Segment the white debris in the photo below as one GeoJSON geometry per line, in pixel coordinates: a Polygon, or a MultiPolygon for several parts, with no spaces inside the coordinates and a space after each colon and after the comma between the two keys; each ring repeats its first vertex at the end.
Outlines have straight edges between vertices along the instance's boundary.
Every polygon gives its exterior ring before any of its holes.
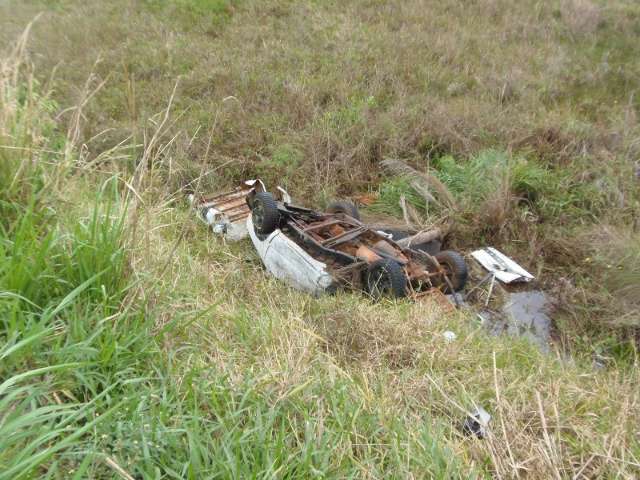
{"type": "Polygon", "coordinates": [[[447,343],[450,343],[456,340],[457,339],[457,335],[452,331],[444,331],[442,335],[447,343]]]}
{"type": "Polygon", "coordinates": [[[259,184],[262,188],[263,191],[266,191],[266,188],[264,184],[261,179],[248,179],[250,180],[245,180],[244,183],[245,184],[249,186],[253,187],[257,184],[259,184]]]}
{"type": "Polygon", "coordinates": [[[246,227],[246,218],[252,213],[246,201],[246,197],[252,192],[266,190],[263,182],[259,178],[245,181],[232,191],[205,196],[188,195],[188,200],[197,213],[198,218],[208,225],[215,234],[223,235],[227,240],[236,241],[243,239],[248,235],[246,227]]]}
{"type": "Polygon", "coordinates": [[[513,260],[492,247],[486,247],[470,253],[481,265],[495,276],[499,280],[507,284],[518,281],[529,282],[535,277],[525,270],[513,260]]]}
{"type": "Polygon", "coordinates": [[[491,415],[486,410],[479,406],[466,418],[466,419],[463,425],[463,432],[469,435],[474,435],[479,439],[485,438],[488,433],[488,426],[491,419],[491,415]]]}
{"type": "Polygon", "coordinates": [[[393,240],[393,235],[382,230],[376,230],[376,234],[377,233],[382,236],[388,239],[393,240]]]}
{"type": "Polygon", "coordinates": [[[279,186],[276,187],[280,194],[283,202],[288,204],[292,203],[292,201],[291,197],[285,189],[279,186]]]}

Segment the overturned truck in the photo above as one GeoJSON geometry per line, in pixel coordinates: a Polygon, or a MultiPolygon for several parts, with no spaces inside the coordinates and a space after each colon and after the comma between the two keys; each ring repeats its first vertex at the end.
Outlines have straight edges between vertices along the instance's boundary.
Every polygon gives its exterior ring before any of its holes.
{"type": "Polygon", "coordinates": [[[339,288],[350,288],[364,291],[374,297],[419,297],[435,289],[445,293],[452,293],[463,288],[467,279],[467,267],[461,255],[452,251],[442,251],[434,255],[410,245],[424,241],[430,234],[397,240],[389,233],[371,228],[361,222],[356,206],[348,202],[337,202],[329,206],[326,212],[319,212],[291,204],[289,198],[277,198],[271,193],[263,190],[260,185],[249,192],[245,198],[252,214],[247,217],[247,230],[264,264],[271,274],[301,289],[315,294],[334,291],[339,288]]]}

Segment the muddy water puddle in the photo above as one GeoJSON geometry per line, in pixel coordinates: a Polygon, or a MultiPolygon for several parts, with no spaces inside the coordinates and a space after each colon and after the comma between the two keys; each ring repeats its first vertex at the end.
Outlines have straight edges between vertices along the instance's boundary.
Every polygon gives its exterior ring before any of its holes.
{"type": "Polygon", "coordinates": [[[525,338],[540,348],[544,352],[550,351],[552,320],[549,315],[552,309],[551,301],[547,294],[538,290],[508,293],[500,311],[483,311],[479,313],[483,324],[493,335],[506,334],[525,338]]]}

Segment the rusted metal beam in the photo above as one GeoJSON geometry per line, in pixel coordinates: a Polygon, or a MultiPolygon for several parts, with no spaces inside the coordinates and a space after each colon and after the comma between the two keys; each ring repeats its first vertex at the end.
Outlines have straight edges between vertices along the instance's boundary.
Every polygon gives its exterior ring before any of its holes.
{"type": "Polygon", "coordinates": [[[315,223],[308,226],[303,229],[304,232],[309,232],[321,229],[325,227],[326,227],[342,223],[342,220],[338,219],[328,219],[330,220],[323,221],[319,223],[315,223]]]}
{"type": "Polygon", "coordinates": [[[334,237],[327,239],[322,242],[323,246],[328,248],[332,248],[339,244],[347,242],[352,240],[356,238],[366,231],[367,227],[361,226],[349,231],[343,233],[334,237]]]}
{"type": "Polygon", "coordinates": [[[418,233],[412,236],[401,239],[396,241],[397,244],[403,248],[409,248],[413,245],[417,245],[423,243],[425,243],[441,238],[442,234],[440,229],[436,228],[436,229],[418,233]]]}

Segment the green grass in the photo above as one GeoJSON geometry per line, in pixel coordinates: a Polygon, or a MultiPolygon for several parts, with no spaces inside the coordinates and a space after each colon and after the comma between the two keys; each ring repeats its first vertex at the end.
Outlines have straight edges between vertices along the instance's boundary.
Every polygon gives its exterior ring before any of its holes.
{"type": "Polygon", "coordinates": [[[394,177],[381,184],[379,188],[378,197],[370,209],[373,212],[386,214],[398,217],[402,216],[401,200],[403,196],[405,201],[420,212],[426,213],[427,209],[427,205],[425,199],[418,194],[410,185],[407,178],[399,177],[394,177]]]}
{"type": "Polygon", "coordinates": [[[195,25],[201,26],[207,33],[214,33],[225,23],[230,19],[232,10],[235,0],[172,0],[168,1],[160,0],[144,0],[143,4],[151,11],[164,18],[187,30],[193,29],[195,25]]]}
{"type": "MultiPolygon", "coordinates": [[[[390,417],[360,396],[357,382],[340,377],[319,359],[316,377],[289,385],[272,384],[277,373],[260,367],[258,359],[239,376],[206,360],[199,348],[188,340],[193,323],[208,317],[219,303],[180,312],[163,325],[157,323],[160,317],[143,297],[159,286],[161,296],[181,300],[151,279],[141,278],[144,288],[131,276],[130,213],[115,176],[95,185],[93,197],[77,189],[73,200],[80,203],[71,216],[54,203],[65,195],[53,188],[51,174],[61,175],[65,191],[77,180],[71,173],[38,161],[33,139],[47,133],[39,120],[20,127],[34,134],[30,141],[13,136],[22,148],[3,158],[5,170],[13,176],[13,182],[2,185],[2,202],[14,215],[5,219],[0,238],[0,331],[4,344],[0,351],[0,413],[0,478],[108,478],[121,469],[143,478],[270,478],[351,477],[365,470],[377,476],[396,476],[415,469],[436,477],[458,476],[462,467],[439,442],[428,421],[420,428],[409,428],[408,419],[390,417]],[[179,348],[165,349],[165,343],[182,342],[179,348]],[[34,168],[19,169],[23,162],[30,162],[34,168]]],[[[261,347],[265,339],[252,314],[239,310],[226,315],[226,320],[235,326],[238,345],[261,347]]],[[[14,118],[23,120],[27,112],[47,117],[48,110],[31,111],[35,106],[19,102],[14,118]]],[[[274,161],[286,164],[291,150],[283,147],[274,153],[274,161]]]]}
{"type": "Polygon", "coordinates": [[[640,12],[634,2],[561,1],[548,4],[423,2],[149,1],[33,1],[0,5],[0,39],[11,45],[38,12],[44,11],[23,48],[1,54],[0,89],[0,478],[132,478],[575,478],[637,478],[640,453],[637,429],[640,416],[637,340],[638,310],[637,181],[633,172],[638,150],[638,64],[633,41],[640,12]],[[452,241],[465,248],[492,242],[529,267],[558,298],[557,329],[551,356],[520,339],[488,336],[472,313],[446,315],[432,303],[373,302],[354,292],[313,299],[268,277],[249,243],[230,244],[211,237],[182,204],[183,187],[204,173],[200,187],[214,189],[258,174],[310,206],[367,191],[378,194],[371,210],[400,218],[400,197],[430,221],[445,216],[455,220],[452,241]],[[457,207],[452,211],[428,205],[405,178],[386,176],[379,164],[384,157],[398,158],[434,175],[450,190],[457,207]],[[460,423],[477,404],[492,413],[491,435],[482,441],[461,435],[460,423]],[[456,331],[457,341],[447,343],[441,334],[456,331]],[[91,101],[75,107],[95,89],[91,101]],[[594,355],[605,367],[593,367],[594,355]]]}
{"type": "MultiPolygon", "coordinates": [[[[358,473],[362,462],[379,476],[415,469],[442,478],[458,471],[460,467],[437,442],[427,425],[417,430],[394,418],[387,418],[357,395],[358,389],[352,380],[331,380],[331,372],[318,371],[315,378],[281,389],[270,387],[272,372],[256,372],[257,364],[238,378],[209,364],[189,342],[177,350],[163,351],[162,343],[180,338],[180,331],[210,312],[212,308],[180,314],[158,330],[153,315],[135,302],[127,307],[126,297],[133,287],[127,278],[123,228],[124,210],[116,211],[110,188],[103,189],[87,218],[68,228],[52,216],[46,225],[31,212],[23,216],[13,235],[2,237],[2,244],[12,246],[4,252],[2,265],[6,267],[0,280],[0,310],[4,312],[1,331],[6,343],[2,351],[2,410],[7,412],[0,424],[3,439],[0,461],[0,478],[65,477],[83,478],[109,475],[105,459],[112,459],[132,474],[154,479],[159,473],[168,478],[201,478],[205,476],[248,478],[330,476],[343,478],[358,473]],[[358,454],[350,445],[361,444],[358,454]]],[[[242,313],[235,313],[227,320],[235,324],[240,345],[260,347],[266,337],[258,338],[254,318],[243,328],[242,313]]]]}

